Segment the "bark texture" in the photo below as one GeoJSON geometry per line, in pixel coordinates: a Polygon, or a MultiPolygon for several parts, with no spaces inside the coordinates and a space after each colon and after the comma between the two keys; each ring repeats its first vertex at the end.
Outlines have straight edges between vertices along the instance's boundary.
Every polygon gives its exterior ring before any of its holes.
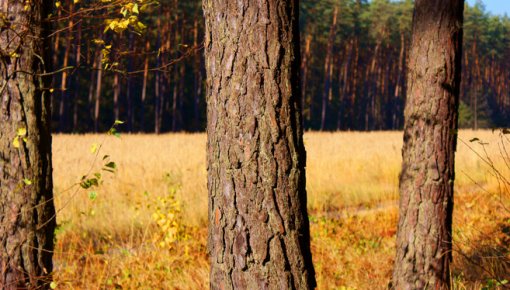
{"type": "Polygon", "coordinates": [[[46,37],[48,30],[43,23],[52,2],[40,0],[31,1],[17,0],[0,0],[0,169],[0,289],[34,289],[47,288],[51,280],[52,264],[53,238],[55,226],[55,213],[52,196],[52,173],[50,119],[50,99],[47,80],[40,75],[45,72],[44,65],[51,62],[45,53],[50,47],[46,37]]]}
{"type": "Polygon", "coordinates": [[[403,157],[403,166],[400,178],[400,217],[397,238],[397,254],[393,277],[393,286],[397,289],[450,289],[451,240],[454,176],[454,158],[456,147],[460,76],[463,12],[464,0],[416,0],[415,5],[412,39],[407,76],[407,101],[405,109],[405,123],[403,157]]]}
{"type": "Polygon", "coordinates": [[[300,62],[299,57],[298,0],[225,1],[219,0],[203,0],[206,23],[205,45],[207,80],[208,151],[209,227],[209,245],[211,268],[211,289],[311,289],[315,287],[315,279],[310,250],[309,224],[306,207],[305,172],[306,159],[301,126],[299,78],[300,62]]]}

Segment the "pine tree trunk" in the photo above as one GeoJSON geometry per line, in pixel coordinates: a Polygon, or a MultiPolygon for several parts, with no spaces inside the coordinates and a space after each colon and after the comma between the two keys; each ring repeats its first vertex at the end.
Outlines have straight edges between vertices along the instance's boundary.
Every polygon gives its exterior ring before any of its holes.
{"type": "Polygon", "coordinates": [[[306,156],[303,142],[300,110],[298,0],[261,0],[256,2],[245,0],[233,2],[217,0],[204,0],[203,5],[206,21],[205,45],[207,80],[208,152],[209,226],[209,247],[211,267],[211,289],[314,289],[315,281],[310,249],[309,224],[306,206],[305,173],[306,156]]]}
{"type": "Polygon", "coordinates": [[[51,8],[52,1],[0,0],[0,12],[8,21],[9,29],[0,29],[0,53],[2,57],[0,64],[0,241],[0,286],[4,289],[29,289],[48,288],[48,284],[51,280],[52,264],[53,238],[55,226],[55,212],[52,195],[52,167],[50,121],[50,95],[48,90],[52,79],[40,76],[47,70],[51,70],[51,58],[46,50],[51,46],[48,37],[49,27],[42,22],[47,16],[51,8]],[[48,67],[44,68],[43,60],[48,67]]]}
{"type": "Polygon", "coordinates": [[[96,134],[99,130],[100,120],[100,107],[101,103],[102,85],[103,68],[102,67],[102,54],[101,52],[97,55],[99,55],[97,62],[98,63],[97,68],[98,68],[97,73],[95,98],[94,113],[94,131],[96,134]]]}
{"type": "Polygon", "coordinates": [[[454,171],[454,156],[456,147],[459,92],[460,86],[462,31],[464,0],[416,0],[413,24],[413,31],[407,75],[407,102],[405,110],[405,123],[403,157],[403,166],[400,178],[400,217],[397,238],[397,253],[393,277],[393,285],[395,289],[449,289],[452,240],[451,232],[452,226],[454,171]]]}
{"type": "Polygon", "coordinates": [[[149,57],[150,43],[148,39],[146,39],[145,48],[145,58],[144,67],[143,80],[141,97],[140,114],[140,130],[141,132],[145,132],[145,106],[147,91],[148,76],[149,68],[149,57]]]}
{"type": "MultiPolygon", "coordinates": [[[[67,117],[68,113],[68,100],[69,96],[68,83],[68,71],[64,70],[62,73],[62,77],[61,81],[60,92],[61,96],[59,106],[59,121],[58,132],[66,132],[68,128],[68,121],[69,121],[67,117]]],[[[73,36],[73,28],[74,24],[73,13],[73,4],[70,4],[70,12],[69,21],[67,29],[67,38],[63,61],[62,68],[66,68],[69,64],[69,60],[72,47],[71,43],[73,36]]]]}
{"type": "Polygon", "coordinates": [[[332,72],[333,64],[333,46],[335,38],[337,19],[338,11],[338,7],[334,7],[333,16],[332,22],[329,33],[327,48],[324,70],[324,85],[322,97],[321,120],[320,130],[322,131],[325,129],[326,123],[327,106],[331,90],[332,72]]]}
{"type": "MultiPolygon", "coordinates": [[[[307,102],[306,101],[306,93],[308,78],[309,65],[310,53],[310,49],[312,37],[309,33],[306,38],[305,45],[304,54],[302,58],[301,65],[301,103],[302,113],[301,111],[302,117],[302,124],[304,130],[305,128],[305,118],[307,110],[306,109],[307,102]]],[[[310,118],[310,114],[308,114],[308,121],[310,118]]]]}

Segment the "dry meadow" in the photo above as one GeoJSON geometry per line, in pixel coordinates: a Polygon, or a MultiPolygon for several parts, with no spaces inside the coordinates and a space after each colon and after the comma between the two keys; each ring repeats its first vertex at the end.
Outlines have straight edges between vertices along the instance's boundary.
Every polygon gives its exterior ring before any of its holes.
{"type": "MultiPolygon", "coordinates": [[[[123,135],[119,138],[103,135],[55,135],[54,140],[54,173],[58,228],[55,255],[55,279],[58,289],[208,289],[207,230],[207,200],[205,154],[206,138],[205,134],[168,134],[164,135],[123,135]],[[83,175],[92,176],[101,172],[101,183],[98,188],[83,189],[79,185],[83,175]],[[117,169],[112,173],[102,170],[103,164],[114,161],[117,169]]],[[[319,289],[387,289],[392,267],[398,209],[398,176],[400,168],[402,139],[402,132],[381,132],[365,133],[350,132],[346,133],[305,133],[307,155],[307,186],[312,239],[312,248],[319,289]]],[[[454,222],[454,261],[453,277],[456,289],[492,289],[509,277],[510,205],[505,177],[510,177],[508,158],[501,135],[488,131],[462,131],[459,135],[454,222]],[[468,142],[476,137],[482,141],[468,142]]]]}

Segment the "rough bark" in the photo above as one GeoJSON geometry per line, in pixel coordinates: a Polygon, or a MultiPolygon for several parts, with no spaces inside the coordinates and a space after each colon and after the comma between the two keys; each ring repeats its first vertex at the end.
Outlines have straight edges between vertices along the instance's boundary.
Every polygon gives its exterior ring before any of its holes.
{"type": "Polygon", "coordinates": [[[207,78],[207,103],[209,219],[209,247],[211,267],[210,285],[212,289],[310,289],[316,287],[310,248],[309,225],[306,206],[305,173],[305,151],[303,141],[300,108],[298,6],[298,0],[225,1],[217,0],[203,0],[203,6],[206,22],[205,47],[207,78]]]}
{"type": "Polygon", "coordinates": [[[407,76],[407,103],[405,109],[405,123],[403,157],[403,166],[400,178],[400,217],[397,238],[397,254],[393,277],[393,286],[397,289],[450,289],[451,240],[452,214],[453,208],[454,156],[456,147],[460,76],[463,12],[464,0],[416,0],[415,5],[412,38],[407,76]]]}
{"type": "Polygon", "coordinates": [[[52,80],[41,77],[45,70],[44,65],[51,66],[51,60],[46,53],[50,45],[46,36],[49,30],[42,21],[50,10],[51,1],[0,0],[0,16],[7,20],[0,29],[0,209],[0,285],[2,289],[48,288],[48,284],[51,280],[53,241],[55,225],[55,212],[52,196],[52,172],[50,118],[50,95],[48,89],[52,80]]]}

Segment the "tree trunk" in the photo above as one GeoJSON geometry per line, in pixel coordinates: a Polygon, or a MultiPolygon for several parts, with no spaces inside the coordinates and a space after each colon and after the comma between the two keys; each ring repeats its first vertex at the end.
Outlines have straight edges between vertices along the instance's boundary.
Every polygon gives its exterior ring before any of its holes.
{"type": "Polygon", "coordinates": [[[305,128],[305,117],[308,111],[308,120],[311,118],[309,112],[310,108],[307,112],[306,105],[307,105],[306,98],[306,93],[308,77],[309,64],[310,54],[310,49],[312,37],[309,33],[306,38],[304,54],[302,58],[301,67],[301,77],[302,75],[301,84],[301,92],[302,124],[304,130],[305,128]]]}
{"type": "MultiPolygon", "coordinates": [[[[76,131],[78,128],[78,105],[81,93],[80,95],[80,91],[72,89],[73,97],[73,131],[76,131]]],[[[76,68],[80,68],[81,66],[81,56],[82,34],[82,26],[80,22],[78,25],[77,31],[78,30],[77,34],[76,49],[75,60],[76,68]]],[[[77,83],[76,87],[79,87],[79,84],[77,83]]]]}
{"type": "Polygon", "coordinates": [[[0,284],[3,289],[25,289],[48,288],[48,284],[51,280],[54,230],[56,225],[53,198],[50,119],[51,121],[49,88],[52,79],[40,76],[45,72],[44,64],[48,65],[47,70],[51,70],[51,59],[47,50],[50,46],[47,36],[50,29],[42,22],[51,10],[52,1],[0,0],[0,12],[9,22],[9,29],[0,29],[0,51],[2,58],[0,65],[0,242],[0,284]]]}
{"type": "Polygon", "coordinates": [[[306,159],[302,133],[300,108],[298,0],[261,0],[256,2],[245,0],[233,2],[217,0],[204,0],[203,5],[206,22],[205,46],[207,77],[208,152],[209,230],[209,248],[211,266],[210,289],[314,289],[315,281],[310,248],[309,224],[306,206],[305,171],[306,159]]]}
{"type": "Polygon", "coordinates": [[[145,105],[147,89],[148,77],[149,67],[149,63],[150,43],[148,39],[146,39],[145,48],[145,60],[144,67],[143,80],[141,97],[140,114],[140,130],[141,132],[145,132],[145,105]]]}
{"type": "Polygon", "coordinates": [[[451,230],[452,224],[454,172],[454,155],[456,147],[458,110],[461,64],[462,29],[464,0],[416,0],[413,29],[407,76],[407,102],[405,110],[405,123],[403,157],[403,165],[400,177],[400,217],[397,238],[397,253],[393,277],[393,286],[397,289],[449,289],[452,242],[451,230]]]}
{"type": "Polygon", "coordinates": [[[114,116],[115,120],[120,120],[120,112],[119,99],[121,87],[120,86],[119,74],[118,72],[114,72],[113,85],[113,89],[114,97],[113,95],[114,107],[114,116]]]}
{"type": "Polygon", "coordinates": [[[97,62],[98,63],[97,68],[98,68],[97,73],[95,98],[94,115],[94,131],[96,134],[99,130],[100,116],[101,92],[102,94],[102,76],[103,72],[102,63],[102,54],[101,52],[97,55],[99,55],[97,62]]]}
{"type": "Polygon", "coordinates": [[[324,70],[324,85],[322,97],[321,120],[320,130],[323,131],[326,125],[326,116],[328,100],[330,99],[331,88],[333,61],[333,46],[335,38],[337,19],[338,11],[338,7],[334,7],[332,23],[330,27],[327,48],[324,70]]]}
{"type": "MultiPolygon", "coordinates": [[[[67,104],[69,95],[68,84],[68,72],[66,69],[62,72],[62,76],[60,90],[60,95],[61,95],[59,107],[59,125],[58,132],[66,132],[68,127],[68,123],[69,121],[67,117],[68,111],[67,104]]],[[[63,61],[62,68],[66,68],[68,65],[71,51],[72,47],[73,29],[74,24],[73,13],[73,4],[70,4],[69,19],[67,30],[67,38],[63,61]]]]}
{"type": "MultiPolygon", "coordinates": [[[[194,76],[194,89],[193,91],[194,95],[193,112],[194,110],[193,122],[193,126],[192,131],[199,131],[203,128],[201,128],[200,100],[202,96],[202,84],[203,80],[202,75],[202,63],[200,54],[196,53],[195,54],[194,67],[195,71],[194,76]]],[[[194,48],[198,47],[199,43],[199,33],[198,16],[194,22],[194,48]]]]}

